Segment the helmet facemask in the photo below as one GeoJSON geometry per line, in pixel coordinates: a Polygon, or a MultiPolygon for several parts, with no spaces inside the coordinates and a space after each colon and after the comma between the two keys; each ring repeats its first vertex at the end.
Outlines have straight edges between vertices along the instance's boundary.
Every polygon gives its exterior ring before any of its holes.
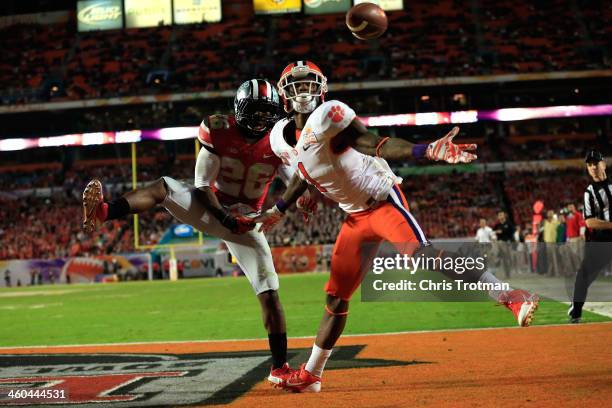
{"type": "Polygon", "coordinates": [[[324,95],[327,91],[327,81],[325,76],[305,64],[304,66],[295,66],[281,78],[278,85],[280,94],[285,100],[285,110],[289,111],[293,110],[299,113],[310,113],[322,102],[324,95]]]}
{"type": "Polygon", "coordinates": [[[280,106],[262,100],[244,99],[239,101],[235,109],[235,117],[238,124],[258,136],[262,136],[273,127],[275,123],[281,119],[280,106]]]}
{"type": "Polygon", "coordinates": [[[279,95],[272,85],[266,81],[260,80],[251,80],[242,84],[238,91],[234,101],[235,119],[239,126],[245,129],[254,136],[259,137],[263,137],[274,125],[278,121],[282,118],[282,113],[279,95]],[[269,96],[265,96],[253,90],[253,86],[260,86],[262,82],[270,87],[268,91],[269,96]]]}

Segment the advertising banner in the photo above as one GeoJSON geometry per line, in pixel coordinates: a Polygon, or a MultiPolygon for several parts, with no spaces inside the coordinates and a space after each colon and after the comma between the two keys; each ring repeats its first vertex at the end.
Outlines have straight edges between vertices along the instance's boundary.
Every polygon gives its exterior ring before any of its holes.
{"type": "Polygon", "coordinates": [[[272,252],[275,268],[278,273],[295,273],[310,272],[321,269],[319,265],[320,264],[322,248],[319,244],[314,246],[278,247],[273,247],[272,252]]]}
{"type": "Polygon", "coordinates": [[[151,258],[149,253],[134,253],[130,254],[106,255],[91,257],[83,257],[48,259],[39,259],[0,261],[0,287],[31,286],[35,285],[65,283],[86,283],[125,280],[151,279],[151,258]]]}
{"type": "Polygon", "coordinates": [[[277,14],[297,12],[301,12],[301,0],[254,0],[253,2],[255,14],[277,14]]]}
{"type": "Polygon", "coordinates": [[[361,3],[368,2],[373,3],[379,5],[382,9],[386,11],[401,10],[403,9],[403,0],[355,0],[354,3],[356,5],[361,3]]]}
{"type": "Polygon", "coordinates": [[[304,14],[318,14],[341,13],[346,12],[351,6],[351,0],[304,0],[304,14]]]}
{"type": "Polygon", "coordinates": [[[163,25],[168,25],[172,24],[172,17],[171,0],[125,0],[126,27],[130,28],[153,27],[163,25]]]}
{"type": "Polygon", "coordinates": [[[174,0],[174,24],[191,24],[205,22],[221,22],[222,14],[221,0],[174,0]]]}
{"type": "Polygon", "coordinates": [[[77,26],[79,32],[101,30],[119,29],[123,27],[123,12],[121,0],[86,0],[77,2],[77,26]]]}

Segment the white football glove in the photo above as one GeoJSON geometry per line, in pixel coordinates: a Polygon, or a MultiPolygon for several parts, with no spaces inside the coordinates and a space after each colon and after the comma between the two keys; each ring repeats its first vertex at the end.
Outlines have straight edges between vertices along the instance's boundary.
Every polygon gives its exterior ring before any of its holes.
{"type": "Polygon", "coordinates": [[[454,127],[450,132],[443,137],[429,144],[426,150],[426,156],[429,160],[436,161],[444,161],[451,164],[462,163],[470,163],[478,157],[475,154],[467,152],[476,150],[477,146],[476,144],[454,144],[452,141],[459,131],[459,127],[454,127]]]}
{"type": "Polygon", "coordinates": [[[261,214],[252,219],[257,223],[261,223],[261,225],[257,231],[263,232],[261,231],[266,232],[273,228],[282,218],[285,214],[279,210],[277,206],[275,205],[261,214]]]}

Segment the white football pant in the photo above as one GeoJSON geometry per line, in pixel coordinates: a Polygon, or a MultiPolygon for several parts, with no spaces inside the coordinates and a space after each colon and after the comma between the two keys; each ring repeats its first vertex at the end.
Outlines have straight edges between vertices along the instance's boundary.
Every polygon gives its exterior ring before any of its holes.
{"type": "Polygon", "coordinates": [[[163,177],[167,190],[167,195],[162,204],[174,217],[183,223],[191,225],[196,229],[223,240],[250,282],[256,294],[271,290],[278,290],[279,286],[278,277],[275,271],[271,250],[263,232],[258,232],[256,228],[241,235],[233,233],[223,226],[212,214],[208,213],[195,196],[196,188],[168,177],[163,177]]]}

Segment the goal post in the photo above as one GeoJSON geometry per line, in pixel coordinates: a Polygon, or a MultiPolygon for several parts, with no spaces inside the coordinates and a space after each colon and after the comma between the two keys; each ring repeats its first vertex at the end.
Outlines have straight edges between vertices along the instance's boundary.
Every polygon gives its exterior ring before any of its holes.
{"type": "MultiPolygon", "coordinates": [[[[154,250],[165,249],[169,250],[170,258],[169,262],[170,266],[170,280],[178,280],[178,273],[177,262],[175,254],[177,248],[191,248],[203,246],[204,240],[202,231],[198,231],[198,238],[197,243],[193,242],[189,243],[163,244],[144,245],[140,243],[139,217],[138,214],[133,214],[133,223],[134,245],[134,250],[143,250],[147,251],[154,250]]],[[[131,161],[132,183],[132,189],[135,190],[138,188],[138,178],[137,174],[138,170],[138,160],[137,143],[133,142],[131,145],[131,161]]],[[[195,159],[197,159],[200,149],[200,145],[196,137],[194,140],[194,147],[195,159]]]]}

